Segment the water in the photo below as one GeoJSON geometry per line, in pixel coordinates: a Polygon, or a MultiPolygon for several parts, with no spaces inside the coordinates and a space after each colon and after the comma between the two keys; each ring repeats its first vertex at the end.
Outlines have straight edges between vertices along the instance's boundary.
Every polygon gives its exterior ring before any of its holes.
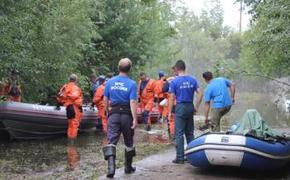
{"type": "MultiPolygon", "coordinates": [[[[90,132],[92,133],[81,134],[78,138],[76,145],[67,145],[67,139],[64,137],[56,139],[37,141],[24,141],[2,142],[0,144],[0,157],[1,155],[0,164],[0,179],[26,179],[24,178],[35,179],[49,178],[53,179],[57,178],[62,179],[83,179],[97,177],[105,173],[106,171],[106,162],[103,160],[102,147],[106,142],[104,134],[97,132],[90,132]]],[[[161,149],[169,146],[166,135],[159,132],[149,134],[138,128],[136,132],[135,140],[138,152],[137,159],[142,159],[143,157],[157,152],[161,149]]],[[[123,166],[123,155],[124,151],[122,138],[121,138],[119,147],[117,154],[118,159],[117,164],[118,168],[123,166]]]]}
{"type": "Polygon", "coordinates": [[[223,123],[224,129],[228,128],[233,124],[239,121],[240,119],[246,111],[248,109],[256,109],[271,128],[278,129],[287,129],[289,126],[289,119],[285,113],[280,109],[274,103],[270,101],[270,95],[268,94],[254,93],[245,92],[243,93],[238,93],[237,95],[236,102],[232,107],[231,111],[225,119],[225,122],[223,123]]]}

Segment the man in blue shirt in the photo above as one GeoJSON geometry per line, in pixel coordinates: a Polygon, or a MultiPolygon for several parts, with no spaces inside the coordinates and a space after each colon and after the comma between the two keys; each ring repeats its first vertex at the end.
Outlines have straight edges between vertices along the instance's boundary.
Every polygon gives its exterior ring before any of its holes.
{"type": "Polygon", "coordinates": [[[206,88],[204,96],[205,102],[205,122],[206,126],[210,126],[211,124],[212,131],[220,131],[220,121],[222,117],[223,116],[230,111],[232,105],[235,101],[235,85],[229,80],[225,78],[221,77],[215,78],[213,80],[213,74],[210,72],[204,72],[202,76],[207,84],[208,84],[206,88]],[[211,102],[212,112],[211,123],[210,123],[208,118],[210,109],[210,107],[211,102]],[[229,91],[230,88],[230,93],[229,91]]]}
{"type": "Polygon", "coordinates": [[[107,111],[109,115],[108,121],[107,134],[107,139],[108,145],[103,148],[105,160],[108,160],[108,170],[107,177],[112,178],[115,173],[115,168],[116,146],[120,137],[121,133],[123,134],[125,146],[125,173],[131,173],[135,172],[135,168],[132,165],[133,158],[136,154],[134,145],[133,144],[134,129],[137,124],[137,86],[135,81],[131,80],[128,75],[132,65],[131,59],[125,58],[119,61],[118,67],[119,71],[119,75],[112,78],[108,81],[105,87],[104,94],[104,104],[107,111]],[[111,110],[109,113],[109,108],[111,110]]]}
{"type": "Polygon", "coordinates": [[[171,113],[175,97],[176,99],[175,118],[175,131],[176,153],[176,159],[172,163],[183,164],[184,162],[184,140],[183,136],[185,133],[187,144],[193,140],[194,136],[193,132],[194,130],[193,118],[194,112],[197,112],[200,104],[202,100],[202,92],[196,79],[186,74],[185,69],[186,71],[186,66],[184,60],[178,60],[175,65],[176,70],[178,75],[175,79],[170,82],[169,93],[170,91],[169,106],[169,117],[171,117],[171,113]],[[194,93],[197,92],[198,97],[196,103],[195,108],[193,104],[194,98],[194,93]]]}

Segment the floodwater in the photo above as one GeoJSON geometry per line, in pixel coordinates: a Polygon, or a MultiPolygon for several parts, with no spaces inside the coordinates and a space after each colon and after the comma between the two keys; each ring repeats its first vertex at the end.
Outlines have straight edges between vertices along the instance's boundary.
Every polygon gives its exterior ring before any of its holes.
{"type": "MultiPolygon", "coordinates": [[[[103,159],[101,146],[106,143],[104,135],[99,132],[95,131],[80,135],[77,142],[74,146],[68,146],[66,137],[39,141],[14,141],[10,142],[4,141],[0,141],[0,179],[91,179],[95,179],[106,172],[106,163],[103,159]]],[[[237,101],[230,113],[222,122],[224,131],[233,123],[237,122],[246,110],[252,108],[257,109],[271,127],[285,131],[289,134],[289,121],[283,113],[277,109],[275,105],[269,102],[269,98],[265,93],[264,95],[252,93],[237,94],[237,101]]],[[[137,152],[137,156],[134,161],[139,160],[151,155],[173,147],[169,142],[167,136],[166,125],[156,125],[155,129],[149,133],[143,130],[141,125],[136,131],[135,138],[137,152]]],[[[238,171],[220,168],[217,170],[215,169],[204,172],[190,166],[183,170],[191,173],[184,176],[190,178],[205,179],[242,178],[258,178],[266,179],[270,178],[281,179],[286,179],[290,177],[290,173],[289,168],[279,171],[274,177],[266,176],[253,176],[245,177],[245,174],[238,171]]],[[[117,154],[117,167],[123,167],[123,162],[124,150],[121,139],[117,154]]],[[[169,169],[173,176],[175,171],[171,165],[166,162],[169,169]]],[[[172,160],[172,154],[164,158],[172,160]]],[[[162,178],[160,172],[158,178],[162,178]]],[[[179,179],[183,178],[182,174],[179,179]]],[[[148,177],[151,177],[149,172],[148,177]]],[[[158,171],[156,166],[156,172],[158,171]]]]}
{"type": "MultiPolygon", "coordinates": [[[[106,163],[103,159],[102,146],[106,141],[104,134],[96,131],[79,135],[76,145],[67,145],[67,141],[65,137],[47,140],[25,141],[0,142],[0,179],[41,179],[45,178],[52,179],[87,179],[96,178],[106,172],[106,163]]],[[[136,149],[139,150],[136,159],[143,159],[144,157],[158,152],[162,149],[167,149],[169,145],[166,134],[163,134],[159,132],[150,134],[139,128],[136,131],[135,141],[136,143],[136,149]]],[[[117,167],[122,167],[124,152],[123,143],[121,138],[119,147],[117,153],[117,167]]],[[[161,126],[156,128],[162,128],[161,126]]]]}

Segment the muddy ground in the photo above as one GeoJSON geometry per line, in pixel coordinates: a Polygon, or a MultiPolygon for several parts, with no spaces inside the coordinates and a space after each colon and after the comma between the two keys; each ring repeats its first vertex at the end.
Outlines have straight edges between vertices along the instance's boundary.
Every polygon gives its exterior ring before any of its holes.
{"type": "MultiPolygon", "coordinates": [[[[255,172],[246,170],[242,170],[237,168],[219,167],[215,167],[208,169],[202,169],[196,168],[187,163],[182,165],[178,165],[171,162],[175,154],[175,150],[172,148],[160,154],[157,154],[149,157],[137,162],[134,165],[138,168],[134,174],[126,175],[123,168],[117,170],[115,177],[115,179],[125,180],[160,180],[164,179],[185,180],[193,179],[196,180],[211,180],[234,179],[232,180],[247,179],[290,179],[290,164],[286,167],[278,171],[272,172],[255,172]]],[[[98,178],[101,180],[108,179],[103,176],[98,178]]]]}

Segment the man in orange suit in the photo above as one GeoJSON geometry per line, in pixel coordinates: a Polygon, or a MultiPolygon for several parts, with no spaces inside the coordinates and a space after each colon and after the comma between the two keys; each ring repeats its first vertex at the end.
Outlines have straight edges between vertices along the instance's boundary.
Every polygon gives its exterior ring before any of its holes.
{"type": "Polygon", "coordinates": [[[72,140],[76,139],[76,138],[78,134],[78,128],[81,120],[82,114],[83,94],[80,88],[76,85],[77,80],[77,76],[75,74],[71,74],[69,78],[70,82],[64,85],[60,90],[57,97],[58,103],[59,103],[57,107],[58,109],[61,104],[65,106],[66,108],[66,112],[68,120],[68,127],[67,134],[68,138],[72,140]]]}
{"type": "Polygon", "coordinates": [[[147,75],[143,72],[141,72],[140,75],[140,79],[138,87],[138,93],[140,100],[141,109],[142,109],[143,120],[145,127],[146,130],[149,131],[151,130],[151,113],[153,108],[154,102],[154,84],[155,86],[154,80],[153,80],[146,76],[147,75]]]}
{"type": "Polygon", "coordinates": [[[164,109],[165,111],[164,106],[161,106],[160,103],[162,101],[165,99],[165,93],[163,91],[163,85],[166,81],[165,74],[163,71],[159,71],[159,79],[155,82],[155,86],[154,90],[157,97],[158,107],[159,112],[161,120],[162,123],[164,118],[165,120],[165,117],[163,115],[164,109]]]}
{"type": "Polygon", "coordinates": [[[107,117],[105,111],[104,103],[103,98],[104,97],[103,94],[105,87],[105,81],[106,77],[105,76],[101,76],[98,78],[99,84],[99,86],[96,91],[94,95],[93,104],[94,106],[95,104],[98,110],[98,114],[101,119],[102,123],[103,132],[107,133],[107,117]]]}

